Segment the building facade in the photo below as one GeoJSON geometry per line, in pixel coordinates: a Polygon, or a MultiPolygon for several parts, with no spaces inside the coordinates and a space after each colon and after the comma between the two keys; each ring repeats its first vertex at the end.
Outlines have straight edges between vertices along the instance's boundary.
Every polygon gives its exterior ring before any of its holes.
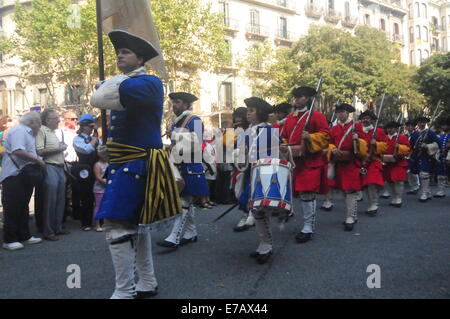
{"type": "MultiPolygon", "coordinates": [[[[226,40],[232,57],[228,64],[217,73],[203,72],[200,77],[200,100],[194,104],[194,111],[200,115],[208,125],[226,126],[231,124],[231,116],[233,109],[243,105],[243,100],[254,94],[242,71],[238,66],[238,62],[245,54],[247,49],[256,43],[266,41],[274,47],[290,46],[301,37],[307,34],[310,26],[314,24],[329,24],[352,32],[357,25],[367,25],[385,32],[388,39],[396,44],[398,49],[398,59],[408,65],[418,65],[432,53],[449,51],[450,0],[202,0],[212,2],[214,11],[223,13],[223,22],[226,27],[226,40]]],[[[46,88],[38,85],[29,85],[21,76],[19,58],[14,56],[6,60],[0,59],[0,113],[16,116],[36,105],[48,106],[48,93],[46,88]]],[[[15,0],[2,0],[0,4],[0,35],[9,36],[14,32],[13,16],[15,0]]],[[[57,106],[75,104],[77,100],[64,84],[56,91],[55,99],[57,106]]],[[[19,1],[28,4],[33,1],[19,1]]]]}

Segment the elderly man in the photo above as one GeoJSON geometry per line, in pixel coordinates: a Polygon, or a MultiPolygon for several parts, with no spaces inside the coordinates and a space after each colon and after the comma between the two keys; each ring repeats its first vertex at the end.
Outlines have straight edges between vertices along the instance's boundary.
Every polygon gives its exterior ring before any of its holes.
{"type": "Polygon", "coordinates": [[[160,131],[163,111],[164,93],[162,82],[158,77],[146,74],[144,64],[159,54],[150,42],[121,30],[116,30],[109,33],[110,39],[116,51],[118,68],[123,73],[112,78],[100,85],[91,100],[91,104],[95,107],[111,110],[111,123],[107,145],[110,156],[110,165],[107,171],[107,185],[101,205],[95,219],[105,219],[104,226],[116,274],[115,290],[111,298],[117,299],[146,298],[157,294],[157,281],[154,273],[151,246],[151,239],[147,225],[172,216],[181,213],[181,203],[167,154],[164,150],[160,131]],[[135,286],[135,270],[140,280],[135,286]]]}
{"type": "Polygon", "coordinates": [[[68,233],[63,230],[63,224],[65,201],[65,184],[64,161],[64,152],[68,146],[60,142],[54,130],[57,130],[59,122],[59,116],[55,110],[51,109],[45,109],[41,114],[42,126],[36,137],[36,148],[38,155],[42,156],[46,164],[46,176],[43,185],[44,190],[43,229],[44,239],[51,241],[58,241],[57,235],[63,235],[68,233]]]}
{"type": "Polygon", "coordinates": [[[45,163],[37,156],[35,148],[35,137],[41,126],[41,121],[38,113],[34,112],[29,112],[22,116],[19,125],[11,129],[4,143],[5,147],[5,153],[2,164],[3,169],[0,174],[0,181],[3,187],[2,200],[4,215],[4,239],[3,248],[10,250],[15,250],[24,248],[24,244],[33,244],[41,242],[43,240],[31,236],[28,223],[29,219],[29,215],[28,204],[32,195],[34,184],[29,182],[31,179],[26,174],[24,170],[25,167],[33,164],[38,165],[36,169],[45,167],[45,163]]]}

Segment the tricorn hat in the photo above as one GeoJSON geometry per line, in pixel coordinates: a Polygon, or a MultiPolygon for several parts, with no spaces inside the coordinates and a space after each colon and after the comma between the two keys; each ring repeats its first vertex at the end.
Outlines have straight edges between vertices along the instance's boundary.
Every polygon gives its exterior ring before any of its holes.
{"type": "Polygon", "coordinates": [[[262,110],[262,111],[267,113],[269,114],[271,113],[273,108],[269,103],[262,99],[257,97],[251,97],[244,100],[244,102],[247,107],[251,107],[262,110]]]}
{"type": "Polygon", "coordinates": [[[273,107],[273,112],[288,113],[290,113],[292,109],[292,105],[286,102],[278,104],[273,107]]]}
{"type": "Polygon", "coordinates": [[[198,100],[199,99],[195,96],[189,93],[185,92],[175,92],[169,94],[169,98],[173,100],[178,99],[190,104],[198,100]]]}
{"type": "Polygon", "coordinates": [[[132,51],[137,55],[143,57],[144,63],[153,58],[159,55],[159,54],[155,47],[151,43],[144,39],[122,30],[112,30],[108,35],[116,51],[120,49],[126,48],[132,51]]]}
{"type": "Polygon", "coordinates": [[[372,111],[368,110],[366,110],[366,111],[360,114],[359,119],[361,120],[363,117],[368,116],[372,118],[374,120],[378,119],[377,118],[377,117],[372,111]]]}
{"type": "Polygon", "coordinates": [[[355,108],[351,105],[346,103],[342,103],[337,105],[336,106],[335,111],[337,112],[343,110],[344,110],[350,113],[355,112],[355,108]]]}
{"type": "Polygon", "coordinates": [[[391,122],[386,123],[384,127],[387,128],[397,128],[401,126],[402,125],[398,122],[394,121],[389,121],[391,122]]]}
{"type": "Polygon", "coordinates": [[[426,117],[422,116],[420,116],[416,118],[415,122],[418,123],[423,122],[421,123],[425,122],[423,123],[429,123],[430,121],[430,119],[426,117]]]}
{"type": "Polygon", "coordinates": [[[305,87],[301,87],[295,88],[292,90],[292,95],[295,97],[306,96],[311,97],[317,94],[317,92],[314,88],[303,86],[305,87]]]}

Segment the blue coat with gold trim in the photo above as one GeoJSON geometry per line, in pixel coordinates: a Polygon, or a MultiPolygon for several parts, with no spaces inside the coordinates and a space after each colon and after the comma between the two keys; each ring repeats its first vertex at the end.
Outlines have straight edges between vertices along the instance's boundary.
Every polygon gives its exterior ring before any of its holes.
{"type": "MultiPolygon", "coordinates": [[[[201,196],[209,194],[208,186],[206,180],[204,172],[204,168],[202,162],[193,162],[187,163],[183,162],[178,165],[181,174],[184,180],[185,184],[184,190],[181,194],[182,197],[189,196],[201,196]]],[[[200,117],[193,115],[185,126],[190,132],[195,132],[199,141],[202,142],[203,128],[203,124],[200,117]]],[[[172,131],[182,126],[188,114],[182,118],[176,123],[172,127],[172,131]]],[[[200,150],[195,150],[201,152],[201,148],[200,150]]]]}
{"type": "MultiPolygon", "coordinates": [[[[124,80],[119,87],[120,101],[125,111],[111,111],[110,120],[110,126],[107,140],[146,149],[161,149],[163,145],[160,130],[163,112],[164,92],[161,80],[155,76],[143,74],[124,80]]],[[[136,160],[123,164],[110,164],[107,173],[107,185],[100,209],[96,215],[96,219],[108,218],[121,220],[132,223],[137,224],[145,197],[146,177],[147,173],[146,160],[136,160]]]]}

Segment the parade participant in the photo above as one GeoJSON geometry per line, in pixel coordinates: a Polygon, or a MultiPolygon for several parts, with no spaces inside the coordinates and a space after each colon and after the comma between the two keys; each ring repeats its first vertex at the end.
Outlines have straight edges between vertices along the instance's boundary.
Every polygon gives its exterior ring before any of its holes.
{"type": "Polygon", "coordinates": [[[359,193],[362,188],[362,178],[360,171],[362,164],[362,160],[367,154],[367,144],[364,139],[359,138],[360,132],[352,119],[349,118],[349,114],[356,111],[350,104],[343,103],[336,106],[336,115],[338,122],[331,130],[331,137],[328,154],[327,154],[334,172],[329,174],[329,178],[334,180],[334,187],[344,193],[346,206],[346,219],[344,223],[344,231],[352,231],[355,223],[357,222],[357,204],[359,193]]]}
{"type": "MultiPolygon", "coordinates": [[[[268,123],[268,116],[271,111],[272,107],[268,102],[256,97],[252,97],[244,100],[248,110],[247,116],[250,126],[245,133],[238,136],[238,140],[237,144],[240,151],[244,151],[241,147],[245,145],[246,158],[243,170],[244,176],[244,188],[239,200],[239,209],[245,212],[249,211],[249,205],[251,185],[251,173],[252,163],[264,158],[272,158],[276,155],[271,147],[274,140],[277,148],[279,144],[278,136],[272,126],[268,123]]],[[[272,233],[270,227],[270,219],[271,211],[264,207],[259,207],[251,210],[255,219],[256,229],[260,239],[259,245],[255,252],[251,252],[250,256],[256,259],[258,263],[263,264],[268,260],[273,251],[272,233]]]]}
{"type": "Polygon", "coordinates": [[[107,172],[107,185],[99,211],[95,219],[104,219],[104,229],[111,254],[116,276],[115,290],[111,298],[145,298],[153,296],[157,293],[157,281],[154,273],[150,234],[147,225],[172,216],[181,213],[181,203],[166,151],[162,149],[161,126],[163,112],[164,94],[163,84],[158,77],[146,74],[145,63],[159,54],[150,42],[121,30],[114,30],[108,34],[117,54],[117,65],[122,74],[112,78],[100,85],[90,101],[94,107],[111,110],[111,118],[107,144],[110,162],[107,172]],[[139,279],[135,286],[135,268],[139,279]]]}
{"type": "MultiPolygon", "coordinates": [[[[233,113],[232,118],[233,116],[234,140],[234,149],[236,146],[236,142],[237,136],[247,130],[250,125],[248,121],[247,114],[248,110],[244,107],[238,107],[233,113]]],[[[236,199],[240,198],[244,188],[244,176],[245,174],[238,169],[239,164],[234,163],[234,169],[232,173],[232,187],[233,187],[236,199]]],[[[240,209],[243,213],[237,225],[233,229],[234,231],[239,232],[244,231],[255,225],[255,220],[253,214],[251,213],[246,209],[240,209]]]]}
{"type": "Polygon", "coordinates": [[[169,96],[175,116],[172,127],[171,139],[172,141],[171,150],[174,161],[177,165],[185,183],[185,187],[181,194],[182,202],[182,214],[176,218],[171,233],[165,240],[157,242],[158,245],[166,248],[175,249],[180,245],[197,242],[198,236],[197,230],[194,219],[194,202],[200,197],[209,195],[208,187],[202,162],[202,145],[204,127],[200,118],[192,113],[191,109],[192,105],[199,98],[189,93],[183,92],[169,93],[169,96]]]}
{"type": "Polygon", "coordinates": [[[434,196],[434,197],[439,198],[445,197],[445,188],[448,181],[449,172],[450,172],[447,166],[446,161],[446,156],[449,151],[450,147],[450,116],[449,118],[444,119],[441,125],[443,133],[439,137],[440,141],[439,146],[439,150],[437,158],[438,162],[437,166],[437,170],[438,190],[434,196]]]}
{"type": "Polygon", "coordinates": [[[276,123],[273,123],[272,126],[279,129],[280,134],[280,136],[282,131],[288,115],[291,113],[292,109],[292,105],[288,103],[283,103],[276,105],[273,109],[273,113],[274,111],[277,120],[276,123]]]}
{"type": "Polygon", "coordinates": [[[383,175],[392,195],[392,199],[390,205],[399,208],[402,206],[402,198],[404,186],[404,183],[407,179],[407,168],[408,164],[404,157],[409,155],[411,151],[411,148],[407,137],[402,134],[399,135],[401,124],[397,122],[394,121],[386,123],[385,127],[388,139],[387,142],[388,148],[386,153],[383,157],[384,166],[383,167],[383,175]]]}
{"type": "Polygon", "coordinates": [[[420,181],[420,195],[419,202],[425,202],[432,199],[430,187],[430,174],[433,169],[433,158],[439,148],[439,138],[434,131],[426,128],[427,124],[431,119],[422,116],[415,119],[419,129],[412,134],[410,141],[411,146],[413,147],[413,151],[411,155],[412,164],[411,171],[414,174],[418,174],[420,181]]]}
{"type": "Polygon", "coordinates": [[[97,148],[99,144],[99,140],[94,121],[94,117],[90,114],[85,114],[80,118],[79,125],[79,130],[77,131],[77,135],[73,140],[73,146],[80,161],[76,165],[72,167],[72,175],[77,179],[72,183],[73,201],[73,207],[75,215],[80,217],[81,221],[81,226],[84,231],[90,231],[91,229],[95,198],[92,191],[95,180],[95,176],[93,172],[94,166],[98,159],[97,152],[97,148]]]}
{"type": "MultiPolygon", "coordinates": [[[[419,176],[417,174],[413,174],[411,170],[413,161],[408,157],[407,159],[408,163],[407,172],[408,180],[408,184],[410,188],[410,190],[405,193],[409,195],[413,195],[417,194],[420,188],[419,176]]],[[[405,135],[410,143],[411,147],[414,147],[411,143],[411,139],[412,135],[416,130],[416,123],[414,120],[410,120],[405,123],[406,132],[405,135]]]]}
{"type": "Polygon", "coordinates": [[[289,115],[285,123],[281,137],[286,144],[280,146],[280,152],[289,152],[290,149],[295,159],[295,168],[293,173],[294,185],[293,189],[300,194],[304,219],[304,228],[296,234],[295,238],[298,243],[305,243],[312,239],[315,228],[316,194],[325,194],[328,192],[327,175],[327,163],[323,155],[323,150],[328,148],[329,136],[329,130],[328,121],[322,113],[312,110],[307,129],[305,131],[305,126],[308,116],[308,109],[315,107],[312,105],[313,97],[318,93],[315,89],[308,87],[301,87],[293,89],[292,93],[294,97],[294,105],[295,111],[289,115]]]}
{"type": "Polygon", "coordinates": [[[379,195],[379,191],[384,185],[382,162],[381,160],[382,156],[387,150],[387,137],[383,129],[377,127],[375,135],[373,134],[375,128],[373,124],[377,117],[372,111],[364,111],[359,118],[360,122],[355,124],[360,138],[364,139],[369,146],[369,151],[368,158],[364,161],[363,166],[363,188],[367,189],[368,200],[370,204],[365,213],[370,216],[374,216],[378,213],[379,195]]]}

